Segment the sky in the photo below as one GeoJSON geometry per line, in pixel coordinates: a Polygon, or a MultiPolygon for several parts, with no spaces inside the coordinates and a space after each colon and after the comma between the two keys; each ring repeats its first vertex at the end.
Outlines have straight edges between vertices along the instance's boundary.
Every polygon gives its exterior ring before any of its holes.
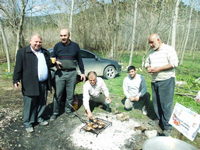
{"type": "MultiPolygon", "coordinates": [[[[200,10],[200,0],[194,0],[194,6],[195,10],[200,10]]],[[[182,0],[182,2],[186,5],[191,5],[191,0],[182,0]]]]}
{"type": "MultiPolygon", "coordinates": [[[[63,5],[57,6],[49,0],[41,0],[43,1],[37,0],[29,0],[29,2],[26,8],[27,11],[26,12],[27,14],[25,15],[30,16],[39,16],[54,13],[59,13],[61,12],[70,13],[71,7],[71,0],[60,0],[59,3],[60,4],[62,4],[63,3],[63,5]],[[63,2],[65,1],[67,1],[69,2],[64,4],[63,2]],[[31,9],[29,8],[34,7],[31,9]],[[65,7],[62,7],[63,6],[65,7]]],[[[200,10],[200,0],[193,0],[195,1],[194,6],[195,10],[200,10]]],[[[186,5],[191,5],[191,0],[182,0],[182,2],[186,5]]],[[[106,0],[105,1],[109,2],[112,0],[106,0]]],[[[0,18],[2,15],[0,11],[0,13],[0,18]]],[[[103,0],[98,0],[101,1],[103,0]]]]}
{"type": "MultiPolygon", "coordinates": [[[[44,1],[36,0],[29,0],[30,4],[33,4],[35,6],[33,10],[32,8],[33,15],[35,16],[39,15],[43,15],[47,14],[46,12],[50,13],[48,8],[50,8],[52,12],[53,13],[66,12],[70,13],[71,5],[71,4],[70,0],[69,1],[68,5],[66,8],[66,4],[61,5],[61,6],[65,6],[65,7],[58,9],[59,8],[48,1],[50,0],[42,0],[44,1]]],[[[196,10],[200,10],[200,0],[194,0],[195,1],[194,6],[194,7],[196,10]]],[[[191,1],[193,0],[183,0],[181,1],[186,5],[191,5],[191,1]]],[[[60,0],[60,4],[61,3],[66,0],[60,0]]],[[[108,2],[111,0],[104,0],[108,2]]],[[[29,12],[28,16],[30,14],[29,12]]],[[[100,1],[102,0],[98,0],[100,1]]]]}

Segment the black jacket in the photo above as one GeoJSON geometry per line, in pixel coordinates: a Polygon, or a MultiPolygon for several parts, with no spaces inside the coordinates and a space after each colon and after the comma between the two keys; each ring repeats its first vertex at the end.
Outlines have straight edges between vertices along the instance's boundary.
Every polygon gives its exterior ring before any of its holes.
{"type": "MultiPolygon", "coordinates": [[[[38,64],[36,55],[33,53],[29,44],[29,46],[23,48],[18,50],[17,52],[15,68],[14,69],[13,80],[13,84],[14,84],[21,81],[22,87],[22,91],[23,95],[30,96],[39,96],[40,94],[39,89],[38,70],[38,64]]],[[[50,67],[54,65],[51,63],[50,54],[46,49],[42,48],[41,49],[43,53],[47,64],[48,70],[48,84],[47,88],[51,91],[51,76],[50,67]]]]}

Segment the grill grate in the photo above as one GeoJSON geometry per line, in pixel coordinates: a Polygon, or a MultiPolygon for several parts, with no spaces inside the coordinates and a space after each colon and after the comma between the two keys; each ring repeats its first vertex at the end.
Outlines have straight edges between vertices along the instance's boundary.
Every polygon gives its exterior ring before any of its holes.
{"type": "MultiPolygon", "coordinates": [[[[98,129],[100,128],[93,128],[93,129],[88,131],[87,128],[90,126],[88,124],[84,125],[80,130],[81,132],[81,130],[85,130],[86,132],[90,132],[96,134],[97,137],[98,135],[99,134],[107,128],[107,127],[112,125],[112,122],[104,120],[105,119],[95,118],[96,119],[99,121],[103,122],[104,124],[103,128],[98,129]]],[[[93,123],[96,124],[98,125],[98,122],[95,122],[97,123],[93,123]]]]}

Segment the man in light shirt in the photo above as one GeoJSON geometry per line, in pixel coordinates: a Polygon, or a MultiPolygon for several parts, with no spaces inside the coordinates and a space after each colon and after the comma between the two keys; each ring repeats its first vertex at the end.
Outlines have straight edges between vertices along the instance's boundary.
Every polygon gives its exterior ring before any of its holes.
{"type": "Polygon", "coordinates": [[[158,35],[158,34],[155,33],[150,35],[149,40],[150,47],[152,48],[146,60],[145,65],[147,72],[151,74],[152,76],[152,81],[151,85],[152,89],[152,95],[154,110],[157,117],[158,118],[148,123],[154,125],[161,123],[162,123],[163,127],[163,135],[168,136],[170,135],[172,127],[169,123],[169,120],[171,116],[173,109],[173,100],[175,84],[175,69],[178,65],[178,60],[176,52],[174,48],[170,46],[163,43],[158,35]]]}
{"type": "Polygon", "coordinates": [[[129,66],[127,70],[127,71],[129,75],[124,79],[123,84],[123,90],[126,97],[125,104],[125,109],[129,110],[133,108],[134,108],[134,103],[140,101],[144,101],[144,105],[142,109],[142,112],[144,115],[148,115],[147,114],[148,105],[150,100],[150,95],[147,91],[146,83],[144,77],[137,73],[135,66],[129,66]]]}
{"type": "Polygon", "coordinates": [[[34,131],[33,126],[33,124],[37,122],[41,125],[46,125],[49,123],[43,119],[43,113],[45,109],[46,105],[47,97],[47,90],[51,90],[51,78],[50,67],[54,65],[52,64],[49,53],[46,49],[42,48],[42,39],[38,34],[34,34],[33,36],[32,34],[30,41],[30,45],[21,49],[17,50],[16,60],[13,77],[13,82],[15,89],[19,89],[20,82],[21,80],[21,85],[23,97],[24,104],[23,113],[23,117],[24,121],[23,122],[27,132],[29,132],[29,133],[34,131]]]}
{"type": "Polygon", "coordinates": [[[106,106],[106,110],[109,112],[110,112],[110,108],[109,105],[111,102],[111,100],[109,96],[109,92],[107,88],[105,83],[102,78],[98,77],[97,76],[96,72],[92,71],[88,73],[88,82],[87,80],[83,87],[83,104],[85,108],[87,115],[89,119],[93,119],[92,113],[90,108],[90,104],[89,102],[90,100],[97,103],[101,103],[102,105],[106,106]],[[103,94],[102,95],[102,90],[105,93],[103,94]]]}

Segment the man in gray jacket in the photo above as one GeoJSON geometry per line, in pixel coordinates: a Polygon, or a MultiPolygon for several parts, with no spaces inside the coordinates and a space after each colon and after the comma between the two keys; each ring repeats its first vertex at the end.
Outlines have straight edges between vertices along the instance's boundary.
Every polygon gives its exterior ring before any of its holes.
{"type": "Polygon", "coordinates": [[[141,100],[144,101],[144,107],[142,109],[143,114],[146,115],[147,115],[148,104],[149,104],[150,99],[150,95],[147,91],[146,83],[144,77],[139,74],[137,74],[136,68],[133,66],[129,66],[128,69],[128,73],[129,75],[124,79],[123,84],[123,90],[126,97],[125,104],[125,109],[132,109],[134,104],[134,102],[141,101],[141,100]]]}

